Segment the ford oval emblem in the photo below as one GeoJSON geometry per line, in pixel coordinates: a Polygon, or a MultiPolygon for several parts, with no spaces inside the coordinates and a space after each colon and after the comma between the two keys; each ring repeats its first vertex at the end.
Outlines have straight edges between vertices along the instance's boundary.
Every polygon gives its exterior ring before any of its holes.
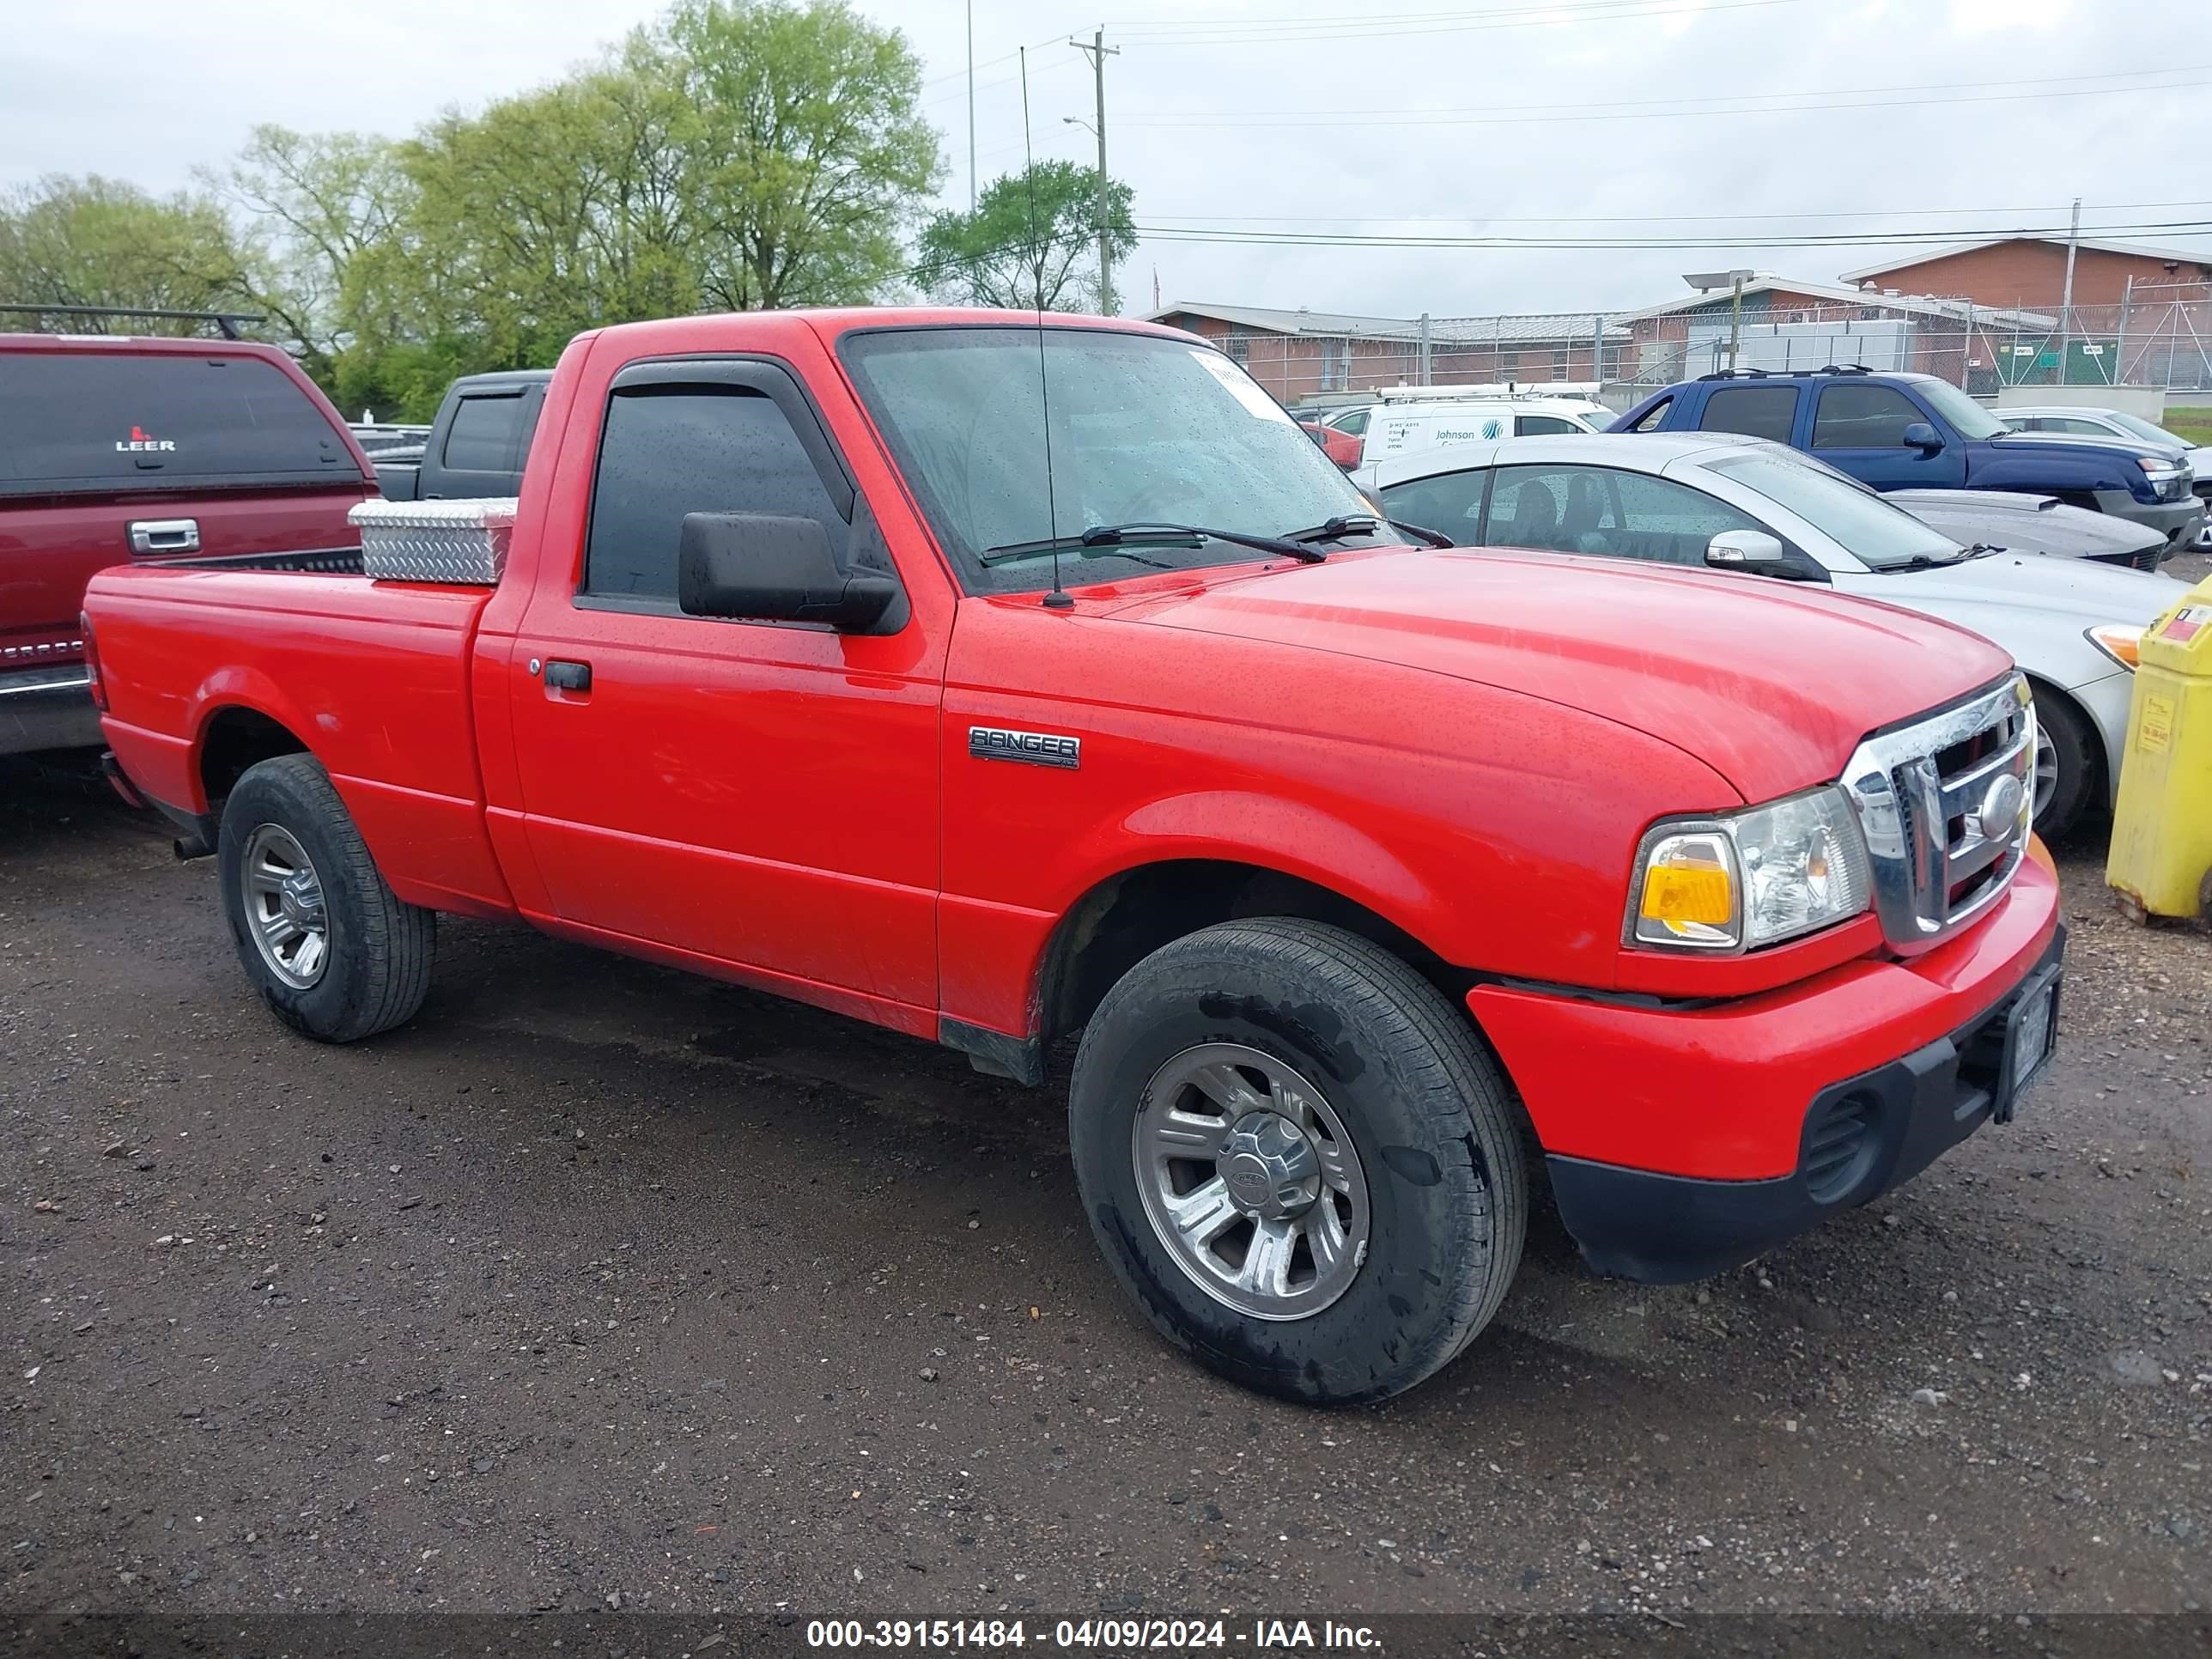
{"type": "Polygon", "coordinates": [[[1975,815],[1977,833],[1989,839],[2008,834],[2016,824],[2027,796],[2020,777],[2007,772],[1990,781],[1975,815]]]}

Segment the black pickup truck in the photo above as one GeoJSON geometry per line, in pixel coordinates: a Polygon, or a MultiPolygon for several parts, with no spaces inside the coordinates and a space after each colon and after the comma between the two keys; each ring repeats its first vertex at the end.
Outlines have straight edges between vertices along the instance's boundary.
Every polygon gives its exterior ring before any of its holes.
{"type": "Polygon", "coordinates": [[[512,496],[516,493],[551,370],[514,370],[461,377],[449,386],[424,443],[419,447],[379,450],[372,456],[381,495],[389,501],[512,496]]]}

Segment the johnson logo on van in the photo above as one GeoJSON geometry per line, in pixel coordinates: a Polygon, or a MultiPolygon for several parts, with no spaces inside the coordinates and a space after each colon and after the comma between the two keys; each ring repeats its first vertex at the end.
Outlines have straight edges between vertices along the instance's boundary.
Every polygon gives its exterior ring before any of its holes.
{"type": "Polygon", "coordinates": [[[129,440],[115,441],[115,449],[118,452],[173,452],[177,447],[173,441],[155,439],[144,433],[139,426],[133,424],[129,440]]]}

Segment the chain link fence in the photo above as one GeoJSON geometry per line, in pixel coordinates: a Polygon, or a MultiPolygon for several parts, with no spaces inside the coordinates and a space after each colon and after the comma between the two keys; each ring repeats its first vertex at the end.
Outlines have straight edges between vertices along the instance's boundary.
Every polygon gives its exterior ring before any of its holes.
{"type": "Polygon", "coordinates": [[[1631,337],[1626,325],[1598,313],[1386,320],[1345,319],[1340,329],[1323,322],[1297,332],[1231,331],[1213,336],[1217,343],[1281,401],[1291,407],[1322,404],[1401,386],[1462,386],[1510,382],[1524,386],[1562,382],[1585,386],[1620,380],[1629,360],[1631,337]]]}
{"type": "Polygon", "coordinates": [[[1726,303],[1657,314],[1575,313],[1391,319],[1316,317],[1297,331],[1227,331],[1215,341],[1287,406],[1322,407],[1389,388],[1510,384],[1539,393],[1547,384],[1603,389],[1607,401],[1622,406],[1650,388],[1733,368],[1775,373],[1812,370],[1832,364],[1931,374],[1987,399],[2009,386],[2136,386],[2212,400],[2212,284],[2133,288],[2119,303],[2039,309],[1984,307],[1969,301],[1869,295],[1863,302],[1747,303],[1737,325],[1726,303]]]}
{"type": "Polygon", "coordinates": [[[1738,327],[1724,306],[1636,319],[1629,381],[1644,388],[1733,368],[1774,373],[1816,369],[1830,364],[1931,374],[1981,398],[1994,398],[2008,386],[2129,386],[2194,394],[2212,392],[2212,286],[2195,283],[2131,289],[2121,302],[2038,310],[1984,307],[1971,301],[1872,295],[1863,303],[1747,305],[1738,327]]]}

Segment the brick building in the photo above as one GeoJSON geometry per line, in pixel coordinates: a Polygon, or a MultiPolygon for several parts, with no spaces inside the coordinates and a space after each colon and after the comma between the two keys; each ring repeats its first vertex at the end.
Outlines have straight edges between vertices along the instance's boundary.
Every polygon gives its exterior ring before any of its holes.
{"type": "MultiPolygon", "coordinates": [[[[1152,313],[1150,319],[1203,336],[1217,343],[1285,404],[1331,393],[1422,382],[1422,323],[1414,319],[1179,302],[1152,313]]],[[[1441,386],[1511,380],[1587,382],[1617,378],[1629,337],[1625,325],[1595,313],[1534,316],[1431,319],[1428,325],[1427,383],[1441,386]]]]}
{"type": "MultiPolygon", "coordinates": [[[[1842,282],[1864,290],[1968,299],[1981,306],[2051,310],[2060,306],[2065,293],[2067,242],[2063,239],[2008,238],[1996,239],[1934,250],[1843,274],[1842,282]]],[[[2212,253],[2083,238],[2075,243],[2073,302],[2078,307],[2118,307],[2134,291],[2212,284],[2212,253]]]]}

